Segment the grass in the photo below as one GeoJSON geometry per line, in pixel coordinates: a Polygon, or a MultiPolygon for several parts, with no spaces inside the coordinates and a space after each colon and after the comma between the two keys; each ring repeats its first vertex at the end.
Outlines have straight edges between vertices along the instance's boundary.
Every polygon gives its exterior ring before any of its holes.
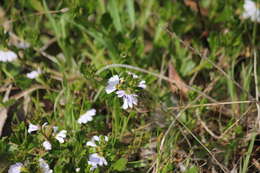
{"type": "Polygon", "coordinates": [[[187,0],[183,1],[127,0],[101,0],[53,1],[23,0],[15,1],[9,0],[2,3],[0,14],[0,50],[13,50],[18,56],[18,60],[11,62],[0,62],[0,116],[7,116],[0,141],[0,172],[6,172],[12,164],[19,162],[24,164],[24,172],[40,172],[39,158],[43,158],[54,172],[76,172],[76,168],[80,168],[80,172],[90,172],[89,155],[96,153],[105,158],[109,164],[97,167],[93,172],[156,172],[160,173],[177,172],[193,173],[200,172],[256,172],[260,171],[259,148],[259,81],[259,24],[242,18],[244,1],[215,1],[203,0],[199,1],[187,0]],[[137,94],[138,104],[126,110],[122,109],[123,100],[114,93],[106,94],[105,89],[109,78],[118,74],[125,81],[116,87],[137,94]],[[80,124],[76,121],[88,110],[94,108],[98,111],[91,121],[86,124],[80,124]],[[54,138],[53,126],[68,132],[64,143],[60,143],[54,138]],[[97,148],[86,146],[86,142],[91,140],[94,135],[103,136],[97,148]],[[33,133],[28,133],[29,123],[41,126],[48,121],[48,125],[33,133]],[[42,71],[39,77],[32,79],[26,77],[27,73],[38,69],[42,71]],[[48,139],[52,145],[52,150],[46,151],[41,144],[48,139]],[[135,86],[141,80],[146,80],[147,89],[141,89],[135,86]],[[18,48],[16,43],[25,42],[31,45],[25,49],[18,48]],[[134,79],[127,72],[136,73],[140,78],[134,79]],[[104,136],[108,136],[108,141],[103,140],[104,136]],[[171,65],[174,71],[169,70],[171,65]]]}

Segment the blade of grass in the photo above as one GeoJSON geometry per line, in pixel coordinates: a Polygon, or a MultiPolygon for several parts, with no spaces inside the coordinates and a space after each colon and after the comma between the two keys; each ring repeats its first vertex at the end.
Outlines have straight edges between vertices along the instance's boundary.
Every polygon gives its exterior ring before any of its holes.
{"type": "Polygon", "coordinates": [[[135,23],[135,13],[134,4],[134,0],[128,0],[126,1],[127,5],[127,10],[129,17],[132,29],[133,27],[134,29],[135,23]]]}
{"type": "Polygon", "coordinates": [[[109,1],[108,2],[108,10],[113,20],[113,23],[115,27],[118,32],[122,31],[122,25],[120,20],[119,9],[119,5],[116,0],[111,0],[109,1]]]}
{"type": "Polygon", "coordinates": [[[100,14],[104,14],[106,11],[105,7],[105,3],[104,0],[98,0],[99,6],[99,10],[100,8],[99,12],[100,14]]]}
{"type": "Polygon", "coordinates": [[[140,19],[141,20],[140,22],[140,26],[143,28],[146,23],[148,19],[151,14],[152,7],[154,2],[154,0],[150,0],[148,1],[144,1],[144,3],[147,3],[146,8],[144,8],[144,12],[140,19]]]}
{"type": "Polygon", "coordinates": [[[247,149],[246,157],[243,163],[242,173],[247,173],[249,163],[250,157],[252,153],[255,139],[256,138],[256,134],[255,131],[252,135],[248,150],[247,149]]]}

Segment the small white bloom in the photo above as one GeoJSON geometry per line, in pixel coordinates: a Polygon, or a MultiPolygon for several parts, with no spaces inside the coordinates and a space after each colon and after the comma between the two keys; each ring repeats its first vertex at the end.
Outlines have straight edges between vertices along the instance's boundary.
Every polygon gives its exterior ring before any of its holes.
{"type": "Polygon", "coordinates": [[[260,10],[257,8],[256,3],[251,0],[245,0],[244,7],[244,11],[242,15],[242,17],[246,19],[249,18],[254,22],[260,22],[260,10]]]}
{"type": "Polygon", "coordinates": [[[33,132],[39,130],[39,127],[36,125],[30,123],[29,125],[28,132],[28,133],[32,133],[33,132]]]}
{"type": "Polygon", "coordinates": [[[126,94],[124,90],[120,90],[115,93],[119,96],[117,97],[122,97],[123,99],[123,103],[122,107],[123,109],[127,109],[128,107],[133,108],[133,105],[137,105],[137,95],[135,94],[126,94]]]}
{"type": "Polygon", "coordinates": [[[41,158],[39,160],[39,165],[41,169],[42,173],[53,173],[53,170],[51,169],[50,168],[48,164],[47,165],[46,161],[41,158]]]}
{"type": "Polygon", "coordinates": [[[86,146],[96,147],[97,146],[95,142],[96,141],[91,141],[93,140],[89,141],[86,143],[86,146]]]}
{"type": "MultiPolygon", "coordinates": [[[[86,146],[96,147],[97,146],[96,142],[99,142],[101,140],[101,136],[93,136],[90,142],[89,140],[86,144],[86,146]]],[[[104,140],[107,142],[108,141],[108,137],[106,136],[104,136],[104,140]]]]}
{"type": "Polygon", "coordinates": [[[9,167],[8,173],[20,173],[22,168],[23,168],[23,164],[19,162],[18,162],[14,164],[9,167]]]}
{"type": "Polygon", "coordinates": [[[146,81],[143,80],[139,82],[138,87],[145,89],[147,86],[146,85],[146,81]]]}
{"type": "Polygon", "coordinates": [[[52,148],[52,146],[50,142],[46,140],[47,141],[42,142],[44,143],[42,144],[46,151],[47,150],[51,150],[52,148]]]}
{"type": "Polygon", "coordinates": [[[115,91],[116,90],[116,86],[119,84],[120,80],[119,76],[117,75],[112,76],[108,81],[108,84],[105,89],[107,94],[109,94],[115,91]]]}
{"type": "Polygon", "coordinates": [[[100,141],[100,137],[96,136],[93,136],[90,142],[89,140],[86,144],[86,146],[96,147],[97,145],[96,146],[96,141],[100,142],[98,141],[100,141]]]}
{"type": "Polygon", "coordinates": [[[79,172],[80,170],[80,168],[76,168],[76,172],[79,172]]]}
{"type": "Polygon", "coordinates": [[[30,43],[26,42],[22,40],[15,44],[16,47],[20,49],[26,49],[30,47],[30,43]]]}
{"type": "Polygon", "coordinates": [[[180,172],[187,172],[187,168],[184,164],[180,162],[178,165],[179,169],[180,167],[180,172]]]}
{"type": "Polygon", "coordinates": [[[88,122],[93,120],[93,116],[96,115],[96,110],[95,109],[91,109],[87,111],[87,112],[80,116],[80,117],[77,122],[80,124],[86,124],[88,122]]]}
{"type": "MultiPolygon", "coordinates": [[[[146,81],[143,80],[139,82],[138,87],[145,89],[146,87],[146,81]]],[[[128,72],[129,76],[130,75],[135,79],[139,78],[139,76],[131,72],[128,72]]]]}
{"type": "Polygon", "coordinates": [[[133,78],[138,78],[138,75],[135,74],[131,72],[128,72],[129,75],[132,75],[133,78]]]}
{"type": "Polygon", "coordinates": [[[4,51],[0,50],[0,62],[9,62],[13,61],[17,59],[17,54],[15,52],[11,51],[4,51]]]}
{"type": "Polygon", "coordinates": [[[58,130],[58,126],[53,126],[53,132],[56,133],[57,133],[58,130]]]}
{"type": "Polygon", "coordinates": [[[41,70],[36,70],[31,72],[26,74],[27,78],[31,79],[35,79],[36,78],[41,74],[41,70]]]}
{"type": "Polygon", "coordinates": [[[12,32],[8,32],[10,37],[9,44],[9,45],[13,45],[20,49],[25,49],[30,47],[30,43],[29,43],[24,40],[20,38],[15,34],[12,32]]]}
{"type": "Polygon", "coordinates": [[[107,162],[105,158],[101,156],[100,156],[96,153],[92,154],[89,156],[89,159],[88,164],[92,166],[90,170],[92,171],[98,167],[96,166],[102,166],[107,165],[107,162]]]}
{"type": "Polygon", "coordinates": [[[64,138],[65,140],[66,136],[67,131],[65,130],[61,130],[55,137],[60,143],[64,143],[64,138]]]}

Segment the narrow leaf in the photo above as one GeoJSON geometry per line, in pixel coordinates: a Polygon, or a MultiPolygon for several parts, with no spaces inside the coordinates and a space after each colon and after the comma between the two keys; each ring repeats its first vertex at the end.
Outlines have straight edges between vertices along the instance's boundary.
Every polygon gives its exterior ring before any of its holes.
{"type": "Polygon", "coordinates": [[[135,16],[134,1],[132,0],[128,0],[126,1],[127,5],[127,9],[128,13],[132,28],[134,28],[135,22],[135,16]]]}
{"type": "Polygon", "coordinates": [[[108,1],[108,10],[111,16],[112,16],[114,27],[115,25],[116,30],[120,32],[121,30],[122,32],[122,27],[119,14],[119,9],[118,11],[119,7],[118,4],[116,0],[112,0],[108,1]]]}

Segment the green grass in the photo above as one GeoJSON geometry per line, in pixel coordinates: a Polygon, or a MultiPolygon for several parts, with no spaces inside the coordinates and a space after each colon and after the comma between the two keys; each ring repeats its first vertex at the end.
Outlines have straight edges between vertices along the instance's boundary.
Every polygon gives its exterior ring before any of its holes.
{"type": "Polygon", "coordinates": [[[259,60],[259,24],[242,18],[244,1],[227,0],[229,1],[202,0],[196,5],[196,1],[152,0],[87,0],[62,1],[36,0],[5,0],[0,11],[0,50],[13,50],[18,56],[18,60],[11,62],[0,62],[0,112],[7,109],[8,115],[0,142],[0,172],[6,172],[13,163],[20,162],[24,164],[25,172],[41,172],[38,161],[41,157],[48,163],[55,173],[76,172],[76,168],[80,168],[80,172],[91,172],[88,162],[90,154],[97,153],[105,158],[109,164],[97,168],[94,172],[156,172],[160,173],[177,172],[193,173],[202,172],[228,172],[235,170],[242,173],[259,171],[259,129],[257,121],[256,92],[259,88],[256,83],[260,76],[259,60]],[[127,110],[122,109],[123,101],[115,93],[107,94],[105,88],[109,79],[114,75],[120,75],[125,81],[117,87],[137,94],[138,104],[127,110]],[[187,94],[178,86],[180,82],[168,77],[168,64],[172,64],[180,78],[186,83],[187,94]],[[91,122],[84,125],[77,122],[78,118],[88,110],[94,108],[98,111],[91,122]],[[84,145],[95,135],[109,136],[108,142],[103,141],[96,147],[88,147],[84,145]],[[56,140],[51,127],[58,126],[59,130],[67,130],[67,137],[62,145],[56,140]],[[30,123],[40,126],[48,122],[46,127],[32,134],[27,132],[30,123]],[[43,72],[36,80],[25,77],[27,73],[39,69],[43,72]],[[22,49],[15,46],[15,42],[23,40],[30,44],[30,48],[22,49]],[[52,151],[45,151],[41,144],[47,139],[52,143],[52,151]],[[143,90],[137,87],[138,80],[146,80],[147,88],[143,90]],[[126,72],[132,72],[138,75],[139,79],[134,79],[126,72]],[[173,92],[171,85],[177,85],[178,90],[173,92]],[[6,94],[10,100],[3,101],[6,94]]]}

